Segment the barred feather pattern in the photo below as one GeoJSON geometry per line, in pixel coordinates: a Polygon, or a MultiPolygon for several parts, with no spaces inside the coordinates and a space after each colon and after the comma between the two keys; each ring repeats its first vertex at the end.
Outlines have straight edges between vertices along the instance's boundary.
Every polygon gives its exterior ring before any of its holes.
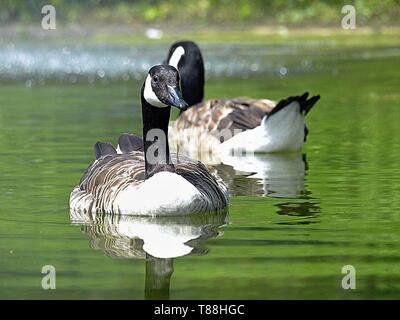
{"type": "Polygon", "coordinates": [[[263,99],[254,99],[241,97],[226,100],[216,99],[206,101],[193,106],[181,114],[177,120],[169,127],[169,140],[171,149],[181,152],[188,156],[205,161],[208,164],[218,163],[219,160],[214,158],[213,151],[217,149],[220,144],[236,134],[235,130],[243,130],[252,129],[260,125],[263,118],[270,113],[277,103],[271,100],[263,99]],[[223,133],[223,141],[221,141],[219,134],[223,133]],[[210,154],[205,154],[205,150],[210,152],[210,154]]]}
{"type": "MultiPolygon", "coordinates": [[[[129,187],[139,187],[145,180],[145,165],[143,152],[138,151],[130,152],[131,153],[107,155],[98,159],[88,168],[83,176],[79,185],[72,192],[70,198],[70,208],[72,210],[84,213],[119,213],[117,208],[114,204],[115,200],[119,193],[125,190],[129,187]]],[[[202,196],[201,204],[198,208],[199,211],[210,211],[222,209],[228,205],[228,190],[225,184],[217,175],[210,173],[202,163],[176,154],[171,154],[172,161],[175,165],[176,174],[181,176],[197,188],[202,196]]],[[[135,199],[132,200],[134,206],[135,199]]]]}

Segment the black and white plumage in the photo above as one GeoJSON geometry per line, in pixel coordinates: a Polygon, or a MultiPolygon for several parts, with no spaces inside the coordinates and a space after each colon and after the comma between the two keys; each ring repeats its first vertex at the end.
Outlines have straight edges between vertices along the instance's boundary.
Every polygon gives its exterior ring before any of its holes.
{"type": "Polygon", "coordinates": [[[170,105],[176,106],[183,109],[187,107],[179,92],[179,74],[175,68],[168,66],[154,66],[150,71],[142,90],[142,109],[144,142],[138,137],[127,135],[122,135],[119,140],[119,154],[110,144],[99,142],[95,144],[96,161],[88,167],[79,184],[72,192],[70,199],[70,209],[82,212],[94,212],[115,213],[131,215],[176,215],[222,209],[228,205],[228,189],[218,176],[212,174],[201,162],[169,153],[169,147],[167,138],[164,144],[156,145],[163,141],[162,135],[168,136],[168,125],[170,109],[170,105]],[[154,147],[159,147],[156,153],[153,152],[154,147]],[[157,136],[152,134],[152,130],[156,130],[157,136]]]}
{"type": "Polygon", "coordinates": [[[189,106],[194,105],[202,100],[204,95],[204,84],[205,74],[202,54],[198,46],[193,41],[180,41],[173,44],[170,48],[167,59],[162,64],[170,65],[176,68],[180,72],[182,95],[189,106]]]}
{"type": "Polygon", "coordinates": [[[170,129],[170,140],[172,147],[194,156],[189,147],[195,150],[204,149],[221,153],[228,153],[238,149],[254,152],[276,152],[299,151],[304,143],[308,132],[305,123],[305,116],[319,99],[319,95],[308,98],[308,93],[284,99],[277,103],[271,100],[263,99],[238,98],[203,101],[204,91],[204,67],[199,47],[191,41],[180,41],[172,45],[165,63],[176,66],[181,74],[182,82],[186,88],[183,94],[184,100],[191,101],[189,110],[181,113],[170,129]]]}

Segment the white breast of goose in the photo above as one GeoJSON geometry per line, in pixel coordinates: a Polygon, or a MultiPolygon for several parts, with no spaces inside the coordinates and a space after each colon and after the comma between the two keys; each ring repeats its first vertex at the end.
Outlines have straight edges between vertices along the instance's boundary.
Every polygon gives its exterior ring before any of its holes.
{"type": "Polygon", "coordinates": [[[139,185],[135,186],[129,186],[119,192],[113,203],[113,212],[117,212],[121,214],[134,215],[143,215],[152,216],[157,215],[184,214],[201,211],[208,207],[208,202],[195,186],[179,175],[175,173],[167,172],[159,172],[139,185]]]}

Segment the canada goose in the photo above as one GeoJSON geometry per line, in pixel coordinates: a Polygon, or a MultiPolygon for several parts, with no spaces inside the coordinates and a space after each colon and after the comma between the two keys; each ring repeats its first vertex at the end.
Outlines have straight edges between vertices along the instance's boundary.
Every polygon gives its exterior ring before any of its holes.
{"type": "MultiPolygon", "coordinates": [[[[111,144],[99,142],[95,144],[96,159],[89,167],[81,179],[80,183],[72,192],[70,198],[70,208],[85,213],[99,212],[104,213],[115,213],[131,215],[174,215],[217,210],[226,207],[228,203],[228,192],[226,186],[219,177],[211,174],[201,162],[192,160],[188,158],[170,154],[167,137],[170,112],[170,105],[183,110],[188,106],[182,98],[179,88],[179,73],[174,67],[158,65],[151,68],[141,90],[141,96],[144,144],[140,138],[125,135],[122,137],[131,137],[131,144],[121,146],[123,154],[118,154],[111,144]]],[[[125,139],[120,138],[120,142],[125,139]]]]}
{"type": "Polygon", "coordinates": [[[221,153],[232,152],[232,150],[244,150],[252,152],[279,152],[300,151],[308,132],[304,120],[305,116],[319,99],[319,95],[308,98],[308,93],[298,96],[289,97],[277,103],[266,99],[235,98],[226,100],[219,99],[215,100],[203,101],[204,83],[204,68],[203,61],[199,47],[191,41],[181,41],[173,44],[169,51],[168,57],[164,64],[168,64],[177,68],[181,75],[181,82],[183,97],[186,101],[190,101],[191,108],[181,114],[172,126],[170,132],[170,141],[172,146],[189,154],[194,155],[201,159],[196,152],[208,153],[217,150],[221,153]],[[188,150],[189,146],[193,150],[188,150]]]}

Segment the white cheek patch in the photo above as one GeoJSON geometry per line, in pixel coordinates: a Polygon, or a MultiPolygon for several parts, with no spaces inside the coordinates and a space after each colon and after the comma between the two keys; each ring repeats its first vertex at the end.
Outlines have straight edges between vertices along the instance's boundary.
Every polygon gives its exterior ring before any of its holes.
{"type": "Polygon", "coordinates": [[[152,76],[148,75],[145,82],[144,95],[145,100],[150,104],[154,106],[162,108],[167,107],[167,105],[166,105],[159,100],[157,96],[154,92],[151,83],[151,77],[152,76]]]}
{"type": "Polygon", "coordinates": [[[185,53],[184,47],[180,46],[178,47],[177,47],[171,56],[171,57],[169,60],[169,65],[174,67],[177,69],[178,69],[178,65],[180,60],[185,53]]]}

